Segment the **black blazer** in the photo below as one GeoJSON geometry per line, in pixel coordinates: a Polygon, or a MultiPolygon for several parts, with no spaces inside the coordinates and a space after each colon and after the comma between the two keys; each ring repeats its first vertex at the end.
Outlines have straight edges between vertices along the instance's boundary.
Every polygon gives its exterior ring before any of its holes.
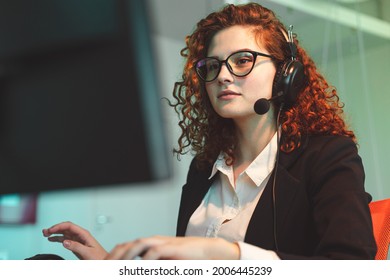
{"type": "MultiPolygon", "coordinates": [[[[368,205],[372,198],[364,189],[364,169],[355,144],[350,138],[339,136],[304,136],[301,146],[290,153],[281,152],[279,161],[275,188],[276,204],[276,238],[278,246],[277,251],[274,240],[274,227],[272,189],[273,179],[272,175],[254,211],[246,232],[245,242],[267,249],[275,251],[281,259],[374,259],[376,252],[376,245],[373,235],[372,223],[368,205]]],[[[199,205],[212,183],[213,179],[208,180],[212,166],[203,171],[196,169],[196,158],[192,161],[187,178],[187,182],[183,187],[177,226],[177,236],[184,236],[190,217],[199,205]]]]}

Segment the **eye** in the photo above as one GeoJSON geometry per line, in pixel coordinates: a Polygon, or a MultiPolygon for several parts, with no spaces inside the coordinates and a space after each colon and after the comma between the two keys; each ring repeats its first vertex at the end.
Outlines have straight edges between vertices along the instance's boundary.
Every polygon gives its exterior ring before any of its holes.
{"type": "Polygon", "coordinates": [[[234,65],[236,67],[247,67],[252,65],[253,63],[253,56],[251,53],[245,52],[240,52],[242,53],[237,53],[232,56],[229,60],[230,60],[230,64],[234,65]]]}
{"type": "Polygon", "coordinates": [[[243,58],[238,59],[236,63],[238,65],[249,63],[253,62],[252,61],[252,59],[248,57],[244,58],[246,57],[241,57],[243,58]]]}
{"type": "Polygon", "coordinates": [[[220,69],[219,68],[219,66],[218,62],[213,61],[208,63],[207,64],[207,71],[212,71],[220,69]]]}

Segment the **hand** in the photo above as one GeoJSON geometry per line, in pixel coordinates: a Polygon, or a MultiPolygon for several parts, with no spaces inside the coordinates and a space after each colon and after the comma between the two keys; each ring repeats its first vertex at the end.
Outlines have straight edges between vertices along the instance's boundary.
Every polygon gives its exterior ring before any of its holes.
{"type": "Polygon", "coordinates": [[[189,237],[174,237],[157,236],[153,237],[140,239],[130,242],[118,245],[114,248],[106,258],[107,259],[133,259],[137,257],[147,260],[170,259],[199,259],[203,260],[208,259],[216,259],[220,260],[227,259],[239,259],[240,251],[238,245],[219,238],[189,237]]]}
{"type": "Polygon", "coordinates": [[[43,229],[43,235],[48,238],[49,241],[54,242],[58,242],[62,243],[64,247],[73,252],[79,259],[86,260],[90,260],[103,259],[107,256],[107,252],[99,243],[88,231],[77,225],[70,222],[64,222],[55,225],[47,229],[43,229]]]}

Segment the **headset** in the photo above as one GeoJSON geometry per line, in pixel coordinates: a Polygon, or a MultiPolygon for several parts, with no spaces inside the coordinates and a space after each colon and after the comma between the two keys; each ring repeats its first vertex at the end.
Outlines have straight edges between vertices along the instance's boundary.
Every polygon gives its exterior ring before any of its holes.
{"type": "Polygon", "coordinates": [[[291,58],[286,60],[279,64],[277,71],[274,78],[272,95],[278,99],[274,100],[279,104],[284,103],[284,109],[290,108],[295,102],[299,93],[302,89],[305,84],[306,77],[305,77],[303,64],[297,59],[297,48],[294,42],[292,30],[294,26],[290,25],[288,29],[288,33],[287,35],[282,31],[287,40],[290,50],[291,58]]]}
{"type": "Polygon", "coordinates": [[[291,24],[288,29],[287,41],[289,46],[291,55],[291,59],[288,59],[281,63],[280,64],[275,75],[272,91],[272,96],[277,98],[277,103],[284,103],[284,108],[287,109],[291,107],[295,102],[297,98],[299,93],[302,89],[305,83],[305,76],[303,64],[297,59],[297,48],[294,42],[293,34],[292,31],[293,27],[291,24]]]}
{"type": "Polygon", "coordinates": [[[277,67],[273,83],[272,98],[268,99],[262,98],[256,101],[254,105],[254,109],[257,114],[262,115],[269,111],[271,101],[279,105],[279,111],[276,118],[277,136],[277,150],[274,168],[274,173],[272,185],[273,220],[273,235],[276,251],[278,251],[277,232],[276,209],[276,197],[275,190],[280,150],[280,139],[281,135],[280,126],[280,115],[283,110],[291,108],[294,104],[299,94],[305,85],[306,78],[303,64],[297,60],[297,48],[293,40],[292,25],[289,25],[288,32],[287,36],[283,30],[281,31],[286,39],[290,49],[291,59],[288,59],[280,63],[277,67]]]}
{"type": "Polygon", "coordinates": [[[291,58],[281,62],[277,65],[277,70],[273,81],[272,96],[270,99],[262,98],[256,101],[254,105],[254,110],[257,114],[262,115],[268,112],[270,108],[270,103],[273,102],[280,106],[283,104],[283,109],[290,109],[296,101],[298,95],[305,85],[306,77],[303,64],[297,59],[297,48],[293,40],[292,25],[290,25],[287,34],[282,30],[281,31],[286,39],[290,50],[291,58]]]}

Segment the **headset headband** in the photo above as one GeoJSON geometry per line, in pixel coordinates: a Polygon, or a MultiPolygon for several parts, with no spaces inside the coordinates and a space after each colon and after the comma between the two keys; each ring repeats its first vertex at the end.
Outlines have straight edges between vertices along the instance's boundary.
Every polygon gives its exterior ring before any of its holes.
{"type": "Polygon", "coordinates": [[[294,43],[293,34],[292,29],[293,31],[293,25],[290,25],[288,29],[288,42],[290,49],[292,60],[296,60],[296,56],[297,50],[296,45],[294,43]]]}

